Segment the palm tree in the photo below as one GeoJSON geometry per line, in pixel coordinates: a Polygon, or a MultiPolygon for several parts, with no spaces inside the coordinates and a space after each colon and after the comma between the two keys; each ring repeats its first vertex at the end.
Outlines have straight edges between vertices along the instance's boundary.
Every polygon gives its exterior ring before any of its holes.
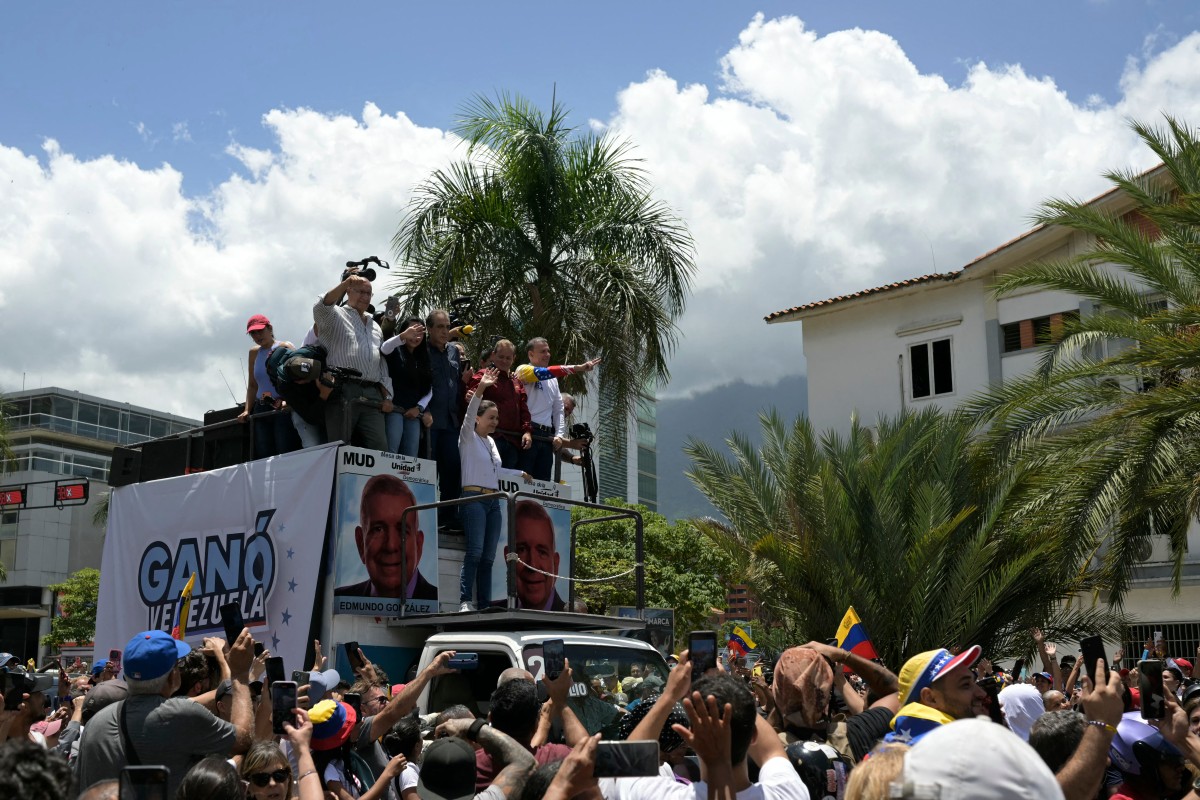
{"type": "Polygon", "coordinates": [[[519,343],[539,335],[551,340],[557,363],[578,363],[594,356],[603,357],[602,384],[616,419],[625,419],[646,383],[668,380],[667,358],[676,343],[675,319],[683,311],[693,270],[691,238],[683,222],[663,203],[653,198],[651,182],[629,144],[603,135],[579,133],[567,125],[565,108],[555,100],[548,115],[520,96],[500,95],[496,101],[480,96],[463,109],[456,132],[467,142],[467,159],[432,174],[418,189],[392,242],[399,262],[395,287],[407,311],[420,313],[464,295],[474,298],[475,323],[489,340],[500,335],[519,343]]]}
{"type": "Polygon", "coordinates": [[[728,438],[729,455],[694,439],[684,448],[693,463],[688,476],[728,521],[705,520],[697,525],[715,545],[737,558],[759,593],[801,636],[821,641],[834,634],[846,609],[853,605],[863,620],[882,659],[895,668],[913,654],[927,649],[980,644],[991,658],[1021,654],[1029,648],[1028,628],[1039,624],[1062,638],[1100,631],[1119,641],[1123,622],[1120,613],[1076,600],[1102,588],[1073,536],[1038,523],[1036,516],[1017,521],[1004,514],[1007,500],[1026,478],[1019,470],[997,473],[972,445],[972,421],[932,409],[879,420],[875,431],[854,420],[847,436],[829,433],[819,436],[803,416],[789,426],[773,411],[761,417],[762,445],[757,449],[740,433],[728,438]]]}
{"type": "Polygon", "coordinates": [[[998,296],[1027,288],[1066,291],[1090,300],[1096,311],[1064,322],[1060,340],[1045,350],[1038,371],[974,398],[966,407],[988,430],[988,442],[1002,464],[1020,464],[1037,474],[1020,504],[1055,517],[1055,524],[1074,532],[1102,557],[1115,601],[1123,594],[1139,553],[1144,553],[1152,534],[1167,536],[1175,563],[1174,584],[1178,592],[1188,527],[1200,512],[1200,372],[1200,135],[1169,116],[1164,130],[1136,123],[1132,127],[1162,161],[1162,166],[1143,174],[1116,170],[1104,176],[1133,203],[1133,212],[1118,214],[1065,198],[1045,203],[1034,219],[1046,226],[1061,226],[1087,235],[1094,245],[1068,259],[1034,262],[999,278],[994,288],[998,296]]]}

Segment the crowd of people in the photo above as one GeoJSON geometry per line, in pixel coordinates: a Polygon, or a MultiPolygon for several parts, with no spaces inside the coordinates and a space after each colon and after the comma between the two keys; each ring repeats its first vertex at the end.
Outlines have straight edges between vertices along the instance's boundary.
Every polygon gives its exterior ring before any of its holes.
{"type": "MultiPolygon", "coordinates": [[[[248,354],[247,394],[239,419],[252,423],[253,456],[268,457],[334,440],[382,451],[436,460],[441,502],[497,492],[501,477],[552,481],[556,459],[579,464],[586,441],[569,437],[567,422],[574,409],[574,398],[560,390],[558,379],[594,370],[599,358],[579,365],[552,365],[549,341],[538,336],[525,343],[526,363],[516,366],[517,345],[505,338],[486,347],[476,370],[446,309],[434,309],[424,319],[398,316],[393,309],[378,315],[372,312],[373,283],[351,267],[341,282],[321,297],[313,307],[313,324],[300,347],[276,338],[269,318],[259,313],[248,319],[246,330],[254,343],[248,354]]],[[[500,502],[493,498],[440,509],[440,529],[466,536],[466,555],[460,574],[460,611],[474,611],[491,603],[491,567],[497,553],[500,528],[500,502]]]]}
{"type": "Polygon", "coordinates": [[[540,480],[551,480],[556,452],[579,449],[583,443],[569,438],[567,422],[574,408],[574,399],[560,391],[558,378],[593,370],[599,359],[574,366],[552,365],[550,342],[538,336],[525,343],[526,362],[517,367],[517,345],[506,339],[495,340],[484,349],[478,366],[472,364],[462,338],[465,325],[452,326],[451,312],[434,308],[425,318],[399,316],[394,306],[375,314],[372,283],[351,267],[342,281],[321,297],[313,307],[313,327],[304,335],[302,347],[277,338],[267,316],[257,313],[247,321],[246,331],[254,343],[249,352],[247,392],[240,420],[254,422],[254,456],[267,457],[329,441],[340,441],[392,453],[433,458],[446,477],[441,487],[445,499],[457,498],[460,477],[458,435],[473,390],[489,369],[497,378],[483,393],[495,405],[498,416],[494,440],[504,468],[519,469],[540,480]]]}
{"type": "Polygon", "coordinates": [[[212,637],[196,650],[158,630],[139,633],[126,646],[121,664],[100,662],[78,675],[61,663],[57,675],[26,671],[17,658],[0,653],[6,705],[0,716],[0,798],[124,798],[121,782],[163,798],[366,800],[729,798],[882,800],[886,798],[1040,798],[1164,800],[1193,796],[1200,767],[1200,683],[1192,680],[1190,659],[1170,656],[1162,640],[1148,641],[1144,655],[1164,665],[1161,718],[1144,719],[1138,677],[1120,652],[1096,660],[1094,685],[1079,657],[1063,657],[1035,630],[1042,671],[1016,674],[988,661],[977,646],[926,651],[910,657],[898,670],[819,641],[788,648],[771,664],[747,670],[737,659],[696,675],[687,650],[668,659],[668,671],[645,663],[621,676],[604,676],[582,699],[568,658],[559,675],[534,675],[518,667],[501,672],[483,716],[460,704],[417,714],[417,702],[434,679],[451,674],[452,651],[441,653],[406,683],[396,684],[363,654],[352,677],[327,668],[318,643],[293,707],[274,709],[264,650],[259,655],[248,629],[231,643],[212,637]],[[588,711],[588,701],[609,692],[627,699],[600,720],[588,711]],[[656,758],[644,763],[620,742],[648,744],[656,758]]]}

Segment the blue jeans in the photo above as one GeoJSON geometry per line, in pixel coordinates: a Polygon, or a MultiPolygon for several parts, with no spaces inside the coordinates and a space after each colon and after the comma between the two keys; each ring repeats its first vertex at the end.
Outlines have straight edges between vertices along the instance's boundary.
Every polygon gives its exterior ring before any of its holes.
{"type": "MultiPolygon", "coordinates": [[[[254,442],[253,458],[258,459],[278,455],[300,449],[301,441],[292,423],[291,413],[283,412],[253,420],[254,442]]],[[[272,405],[260,399],[253,406],[253,413],[259,413],[272,410],[272,405]]]]}
{"type": "Polygon", "coordinates": [[[416,458],[419,450],[421,422],[420,417],[408,419],[403,413],[393,411],[385,415],[388,452],[400,454],[416,458]]]}
{"type": "MultiPolygon", "coordinates": [[[[485,607],[491,603],[492,569],[499,542],[501,526],[501,511],[499,497],[475,502],[460,506],[460,514],[466,537],[466,550],[460,574],[460,602],[471,602],[473,588],[478,599],[476,603],[478,607],[485,607]]],[[[469,491],[463,492],[462,497],[475,496],[480,492],[469,491]]]]}

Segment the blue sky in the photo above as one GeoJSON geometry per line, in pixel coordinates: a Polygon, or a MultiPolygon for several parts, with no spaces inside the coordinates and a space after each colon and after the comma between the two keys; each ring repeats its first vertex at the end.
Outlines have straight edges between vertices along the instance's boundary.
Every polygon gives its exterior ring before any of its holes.
{"type": "Polygon", "coordinates": [[[46,137],[82,158],[113,154],[149,167],[166,160],[183,172],[187,191],[204,192],[238,167],[223,151],[233,138],[255,148],[270,143],[260,117],[270,109],[308,107],[325,112],[358,113],[368,100],[389,114],[400,110],[419,124],[448,128],[460,104],[474,93],[508,89],[548,102],[553,85],[581,124],[589,118],[607,119],[615,110],[615,92],[658,68],[682,83],[719,84],[719,62],[756,11],[772,18],[793,13],[819,34],[860,26],[893,35],[921,72],[940,74],[953,85],[964,80],[969,63],[1020,64],[1032,76],[1049,76],[1077,104],[1094,95],[1115,101],[1126,57],[1169,46],[1200,25],[1200,4],[1182,0],[1080,0],[1043,2],[884,2],[733,3],[723,2],[565,3],[247,3],[243,2],[7,3],[0,16],[0,143],[36,153],[46,137]]]}
{"type": "Polygon", "coordinates": [[[800,325],[763,325],[771,311],[965,263],[1023,231],[1038,203],[1050,196],[1089,196],[1105,188],[1100,174],[1111,167],[1149,167],[1153,157],[1128,129],[1127,117],[1153,121],[1165,112],[1200,124],[1200,5],[1194,1],[890,2],[581,4],[8,2],[0,9],[0,338],[40,331],[0,361],[0,391],[53,384],[195,417],[230,402],[221,374],[240,389],[246,354],[245,318],[260,312],[271,317],[281,338],[299,340],[311,323],[312,298],[329,288],[346,259],[389,254],[391,234],[416,185],[464,152],[450,130],[457,110],[476,93],[519,92],[546,106],[554,86],[579,125],[596,124],[634,144],[659,193],[693,231],[697,272],[663,397],[679,397],[741,380],[756,386],[805,371],[800,325]],[[45,275],[54,275],[50,305],[69,309],[73,325],[46,325],[45,275]]]}

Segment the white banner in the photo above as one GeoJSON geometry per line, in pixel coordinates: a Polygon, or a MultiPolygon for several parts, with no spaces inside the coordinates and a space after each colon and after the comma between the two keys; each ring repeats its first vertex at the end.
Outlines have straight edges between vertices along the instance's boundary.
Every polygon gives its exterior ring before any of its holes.
{"type": "Polygon", "coordinates": [[[197,646],[205,636],[223,636],[219,606],[237,601],[253,634],[290,669],[301,669],[307,642],[334,477],[336,446],[330,445],[201,473],[131,485],[113,490],[103,555],[94,658],[105,658],[110,648],[123,649],[130,638],[144,629],[171,631],[180,594],[193,572],[197,575],[186,627],[186,640],[197,646]]]}

